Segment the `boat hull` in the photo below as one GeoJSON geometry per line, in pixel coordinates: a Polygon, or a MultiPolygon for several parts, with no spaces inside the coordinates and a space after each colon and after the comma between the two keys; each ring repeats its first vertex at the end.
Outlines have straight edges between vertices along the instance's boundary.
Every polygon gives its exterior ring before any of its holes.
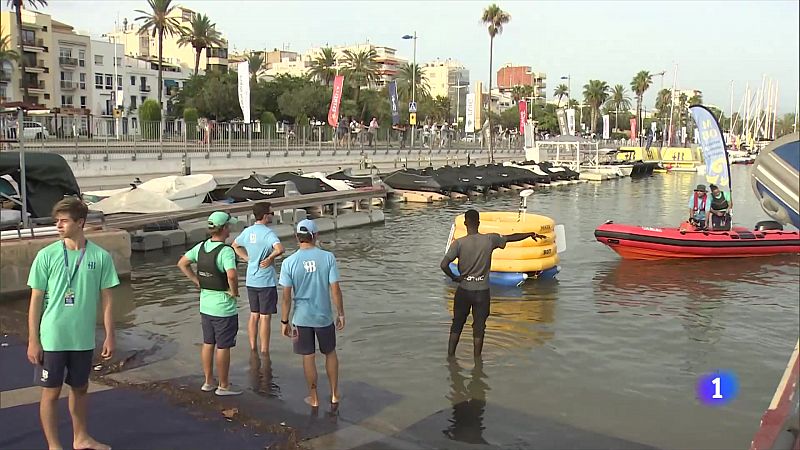
{"type": "Polygon", "coordinates": [[[682,231],[677,229],[646,227],[609,223],[595,229],[595,236],[598,241],[608,246],[623,258],[630,259],[647,260],[697,258],[731,258],[800,253],[800,236],[799,232],[778,230],[754,231],[737,228],[731,231],[704,232],[700,231],[682,231]]]}

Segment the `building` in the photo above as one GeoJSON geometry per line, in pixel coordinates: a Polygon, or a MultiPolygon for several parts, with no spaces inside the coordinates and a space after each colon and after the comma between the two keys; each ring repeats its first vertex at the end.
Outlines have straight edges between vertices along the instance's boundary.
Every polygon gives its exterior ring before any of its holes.
{"type": "Polygon", "coordinates": [[[91,40],[91,47],[92,51],[91,58],[91,78],[90,85],[92,93],[92,102],[91,109],[94,117],[111,117],[116,107],[124,108],[127,104],[126,99],[124,81],[127,77],[126,66],[123,62],[125,52],[123,44],[116,44],[99,40],[91,40]]]}
{"type": "MultiPolygon", "coordinates": [[[[156,61],[158,57],[158,38],[149,34],[143,35],[139,34],[140,25],[136,23],[130,23],[126,17],[122,24],[122,30],[116,30],[107,34],[109,41],[120,43],[124,46],[127,56],[156,61]]],[[[190,45],[178,45],[179,35],[164,35],[162,55],[164,62],[175,66],[179,66],[193,73],[196,55],[195,49],[190,45]]],[[[211,47],[201,50],[199,71],[213,70],[220,70],[224,71],[228,69],[228,45],[226,40],[222,47],[211,47]]],[[[172,17],[176,17],[181,25],[188,28],[195,12],[179,5],[174,11],[172,17]]]]}
{"type": "Polygon", "coordinates": [[[694,96],[698,96],[702,98],[702,91],[695,89],[677,89],[672,92],[672,100],[676,105],[680,105],[680,99],[681,95],[685,95],[687,103],[688,105],[689,100],[693,98],[694,96]]]}
{"type": "Polygon", "coordinates": [[[51,52],[53,61],[52,66],[55,70],[53,84],[54,104],[58,106],[62,115],[87,116],[92,112],[92,103],[93,91],[90,79],[91,75],[91,61],[88,57],[92,54],[90,37],[75,32],[72,26],[52,20],[52,35],[53,51],[51,52]]]}
{"type": "MultiPolygon", "coordinates": [[[[293,54],[288,54],[283,56],[283,59],[276,61],[273,56],[272,61],[267,64],[267,68],[263,75],[268,78],[273,78],[279,75],[286,75],[298,77],[303,77],[308,75],[311,65],[312,59],[307,55],[300,55],[295,53],[293,54]]],[[[289,52],[280,52],[284,54],[289,52]]]]}
{"type": "Polygon", "coordinates": [[[284,50],[279,50],[275,48],[271,51],[267,51],[261,52],[263,54],[265,63],[266,69],[270,69],[272,64],[281,62],[286,61],[292,61],[298,58],[300,55],[296,52],[284,50]]]}
{"type": "Polygon", "coordinates": [[[451,115],[459,117],[458,121],[463,121],[466,109],[466,98],[469,88],[469,70],[457,61],[448,58],[444,61],[438,60],[421,65],[421,70],[426,78],[430,95],[435,98],[436,96],[448,97],[450,101],[451,115]]]}
{"type": "Polygon", "coordinates": [[[59,73],[58,58],[58,44],[54,45],[53,28],[53,22],[49,15],[23,9],[22,16],[23,41],[20,46],[18,30],[14,11],[6,7],[0,14],[0,21],[3,25],[2,30],[3,36],[9,36],[10,49],[15,50],[26,63],[25,74],[21,72],[19,64],[13,63],[5,63],[0,78],[0,102],[4,103],[15,102],[23,102],[49,108],[60,106],[60,90],[55,89],[54,82],[57,78],[59,73]],[[23,99],[23,82],[28,86],[28,96],[23,99]]]}
{"type": "MultiPolygon", "coordinates": [[[[123,79],[122,88],[125,100],[123,106],[125,110],[125,115],[134,117],[134,123],[137,116],[138,107],[145,101],[149,99],[158,100],[158,64],[148,58],[138,58],[126,56],[123,60],[125,79],[123,79]]],[[[169,99],[179,91],[190,77],[192,71],[181,66],[164,63],[162,71],[163,87],[162,100],[166,105],[167,113],[169,113],[169,99]]]]}
{"type": "Polygon", "coordinates": [[[497,71],[497,87],[501,93],[512,90],[515,86],[534,87],[534,97],[543,104],[546,100],[546,73],[533,72],[530,66],[515,66],[511,64],[506,64],[497,71]]]}

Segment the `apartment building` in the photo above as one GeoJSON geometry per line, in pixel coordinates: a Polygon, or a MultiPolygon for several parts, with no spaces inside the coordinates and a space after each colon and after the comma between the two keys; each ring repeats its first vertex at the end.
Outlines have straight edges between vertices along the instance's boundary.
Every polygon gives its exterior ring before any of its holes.
{"type": "MultiPolygon", "coordinates": [[[[124,115],[136,117],[138,109],[144,101],[150,99],[157,100],[158,94],[158,67],[157,63],[148,59],[125,56],[123,60],[124,70],[124,77],[121,84],[124,97],[124,115]]],[[[191,71],[177,65],[164,64],[162,72],[163,85],[162,102],[165,106],[165,110],[169,113],[168,106],[169,98],[177,94],[191,75],[191,71]]]]}
{"type": "Polygon", "coordinates": [[[546,100],[546,74],[542,72],[533,72],[530,66],[515,66],[509,63],[500,68],[497,73],[497,87],[499,91],[504,93],[511,90],[516,86],[529,86],[534,88],[534,97],[543,104],[546,100]]]}
{"type": "Polygon", "coordinates": [[[452,116],[464,117],[466,109],[466,97],[468,93],[470,81],[469,76],[469,70],[464,67],[460,62],[448,58],[445,60],[438,60],[426,63],[421,66],[421,70],[425,76],[429,88],[429,92],[432,97],[442,96],[450,98],[450,108],[452,116]]]}
{"type": "Polygon", "coordinates": [[[97,117],[111,117],[116,107],[124,108],[126,106],[125,98],[124,80],[128,77],[126,66],[123,62],[125,52],[123,44],[116,44],[99,40],[91,40],[92,53],[91,62],[91,77],[89,83],[92,93],[92,114],[97,117]]]}
{"type": "Polygon", "coordinates": [[[91,62],[89,58],[92,53],[90,36],[74,32],[73,26],[52,20],[52,35],[53,51],[51,52],[53,60],[52,67],[54,68],[53,81],[54,104],[59,108],[61,114],[86,116],[92,112],[92,102],[93,92],[90,78],[91,62]]]}
{"type": "Polygon", "coordinates": [[[58,50],[53,41],[52,20],[49,15],[23,9],[22,16],[22,29],[23,33],[21,46],[14,10],[7,8],[0,12],[0,21],[3,25],[2,32],[4,36],[9,36],[10,48],[18,52],[25,61],[26,65],[25,73],[22,73],[18,64],[4,64],[0,81],[0,103],[21,102],[50,108],[60,106],[54,83],[58,74],[58,50]],[[28,96],[23,98],[23,82],[28,88],[28,96]]]}

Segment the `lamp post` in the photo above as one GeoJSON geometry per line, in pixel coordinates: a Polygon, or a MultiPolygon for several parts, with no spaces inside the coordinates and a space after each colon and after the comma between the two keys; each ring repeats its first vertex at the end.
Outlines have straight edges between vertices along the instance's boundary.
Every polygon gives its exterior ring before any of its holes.
{"type": "MultiPolygon", "coordinates": [[[[412,82],[412,103],[415,103],[415,95],[416,73],[417,68],[416,59],[416,47],[417,35],[415,30],[413,35],[405,35],[401,38],[405,40],[413,39],[413,59],[412,82]]],[[[414,146],[416,123],[412,127],[411,144],[411,148],[414,148],[414,146]]]]}
{"type": "Polygon", "coordinates": [[[114,126],[116,139],[119,140],[119,126],[117,114],[113,112],[117,109],[117,105],[121,103],[118,98],[120,87],[118,82],[117,63],[117,50],[116,35],[103,34],[102,37],[106,37],[110,39],[114,47],[114,77],[112,85],[113,88],[112,93],[112,116],[114,119],[114,126]]]}
{"type": "MultiPolygon", "coordinates": [[[[660,72],[654,73],[653,76],[659,76],[661,81],[660,86],[659,94],[657,94],[657,98],[656,102],[658,100],[658,96],[663,90],[663,84],[665,72],[665,69],[660,72]]],[[[661,143],[662,147],[663,147],[664,137],[665,133],[664,132],[666,128],[666,121],[663,126],[661,143]]],[[[662,111],[659,110],[659,114],[662,114],[662,111]]]]}
{"type": "Polygon", "coordinates": [[[568,109],[570,107],[571,95],[571,75],[569,74],[566,76],[561,76],[560,79],[562,80],[566,79],[568,82],[568,91],[567,93],[568,97],[568,101],[567,105],[568,109]]]}

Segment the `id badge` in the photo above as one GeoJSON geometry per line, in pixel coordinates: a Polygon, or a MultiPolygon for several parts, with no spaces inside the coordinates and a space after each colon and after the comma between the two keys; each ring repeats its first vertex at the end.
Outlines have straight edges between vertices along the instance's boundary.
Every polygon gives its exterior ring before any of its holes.
{"type": "Polygon", "coordinates": [[[65,306],[69,307],[74,306],[75,302],[75,296],[73,292],[67,292],[65,296],[65,306]]]}

